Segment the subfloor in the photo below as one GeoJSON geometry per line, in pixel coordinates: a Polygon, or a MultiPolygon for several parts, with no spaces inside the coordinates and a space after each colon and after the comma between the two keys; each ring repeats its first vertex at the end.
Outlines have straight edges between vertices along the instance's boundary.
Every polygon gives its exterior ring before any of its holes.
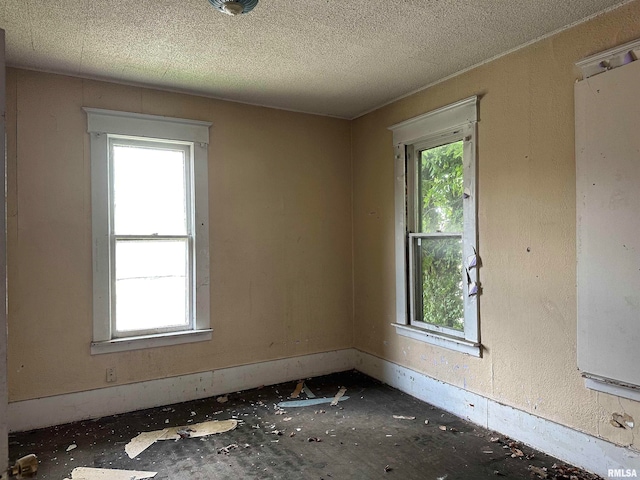
{"type": "MultiPolygon", "coordinates": [[[[224,403],[212,398],[16,434],[10,436],[10,456],[13,460],[34,452],[40,461],[37,479],[69,479],[74,467],[88,467],[151,471],[158,472],[154,479],[385,479],[472,480],[498,477],[508,479],[539,478],[595,479],[600,478],[564,465],[558,460],[456,417],[355,371],[351,371],[306,380],[305,384],[316,398],[333,398],[342,386],[346,387],[345,398],[334,407],[328,403],[310,406],[278,408],[277,403],[288,400],[298,382],[293,382],[230,394],[224,403]],[[158,441],[132,460],[125,452],[125,445],[138,434],[174,426],[195,425],[204,421],[238,419],[238,426],[233,430],[205,437],[158,441]]],[[[309,397],[303,389],[298,399],[305,400],[309,397]]]]}

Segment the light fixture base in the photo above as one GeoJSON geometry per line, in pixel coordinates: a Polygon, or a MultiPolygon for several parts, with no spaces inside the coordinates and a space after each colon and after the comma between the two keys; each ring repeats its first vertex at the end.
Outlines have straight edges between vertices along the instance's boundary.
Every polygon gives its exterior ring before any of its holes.
{"type": "Polygon", "coordinates": [[[212,6],[221,12],[231,16],[237,16],[243,14],[249,13],[257,4],[259,0],[238,0],[234,1],[220,0],[209,0],[212,6]]]}

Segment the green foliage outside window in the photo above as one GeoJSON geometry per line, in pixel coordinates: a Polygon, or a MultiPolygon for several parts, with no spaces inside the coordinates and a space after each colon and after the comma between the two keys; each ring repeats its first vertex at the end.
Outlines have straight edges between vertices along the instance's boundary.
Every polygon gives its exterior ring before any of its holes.
{"type": "Polygon", "coordinates": [[[449,144],[422,151],[418,165],[419,171],[419,233],[435,233],[439,232],[457,234],[450,237],[440,237],[436,236],[420,239],[419,255],[421,261],[419,267],[422,307],[422,320],[428,323],[451,328],[462,331],[464,327],[462,285],[463,175],[463,141],[449,144]]]}

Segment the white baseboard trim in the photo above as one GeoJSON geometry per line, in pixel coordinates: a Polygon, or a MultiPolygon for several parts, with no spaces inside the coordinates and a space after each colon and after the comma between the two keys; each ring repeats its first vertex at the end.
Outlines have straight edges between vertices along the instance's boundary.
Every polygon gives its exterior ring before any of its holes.
{"type": "Polygon", "coordinates": [[[355,349],[340,350],[294,357],[204,372],[67,394],[9,403],[8,408],[8,426],[10,432],[27,431],[77,421],[90,419],[193,400],[269,385],[353,369],[355,349]]]}
{"type": "Polygon", "coordinates": [[[11,432],[24,431],[198,399],[315,376],[356,369],[393,387],[481,426],[498,432],[565,461],[607,478],[608,469],[635,469],[640,473],[640,453],[500,403],[482,396],[434,379],[421,373],[354,349],[340,350],[269,361],[174,377],[10,403],[8,407],[8,427],[11,432]]]}
{"type": "Polygon", "coordinates": [[[640,476],[640,453],[593,436],[511,407],[452,385],[441,382],[421,373],[379,358],[370,354],[356,350],[355,357],[355,368],[360,371],[408,394],[488,429],[493,430],[555,457],[563,461],[608,478],[609,469],[635,469],[640,476]]]}

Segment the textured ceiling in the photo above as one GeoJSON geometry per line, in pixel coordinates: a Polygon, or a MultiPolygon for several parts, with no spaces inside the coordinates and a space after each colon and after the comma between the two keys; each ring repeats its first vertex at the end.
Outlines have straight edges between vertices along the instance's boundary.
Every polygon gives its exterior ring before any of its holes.
{"type": "Polygon", "coordinates": [[[261,0],[252,13],[232,18],[215,10],[206,0],[0,0],[0,27],[6,30],[7,63],[13,66],[146,85],[286,109],[351,118],[429,84],[625,1],[615,0],[261,0]]]}

